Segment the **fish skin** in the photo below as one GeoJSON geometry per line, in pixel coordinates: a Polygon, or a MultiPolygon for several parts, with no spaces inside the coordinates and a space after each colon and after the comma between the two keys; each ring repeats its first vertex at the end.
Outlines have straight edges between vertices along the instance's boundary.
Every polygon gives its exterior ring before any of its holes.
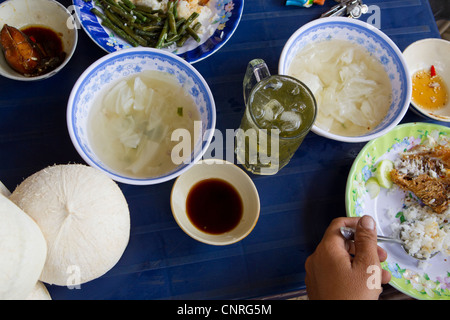
{"type": "Polygon", "coordinates": [[[42,59],[42,54],[36,45],[30,40],[28,36],[16,28],[9,26],[5,23],[0,33],[0,43],[6,60],[11,67],[18,72],[24,75],[32,75],[35,70],[39,67],[42,59]]]}
{"type": "Polygon", "coordinates": [[[416,195],[423,203],[431,208],[435,212],[440,214],[446,211],[450,205],[450,148],[443,146],[438,146],[430,150],[421,145],[414,147],[406,154],[402,154],[402,159],[407,161],[414,160],[421,160],[414,163],[421,163],[423,168],[429,168],[436,172],[439,177],[432,177],[427,174],[422,174],[415,176],[411,173],[401,174],[397,169],[393,169],[390,173],[392,181],[402,189],[406,191],[410,191],[416,195]]]}

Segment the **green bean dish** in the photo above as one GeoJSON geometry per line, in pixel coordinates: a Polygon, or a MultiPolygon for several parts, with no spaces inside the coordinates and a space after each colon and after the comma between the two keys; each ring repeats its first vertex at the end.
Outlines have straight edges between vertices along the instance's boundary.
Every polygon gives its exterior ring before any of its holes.
{"type": "Polygon", "coordinates": [[[84,0],[87,2],[93,1],[95,5],[90,11],[100,19],[102,26],[111,30],[118,36],[134,47],[139,46],[157,48],[166,48],[171,46],[182,47],[189,38],[193,38],[196,42],[200,42],[200,37],[198,32],[202,25],[201,22],[195,21],[199,17],[199,13],[194,11],[186,18],[181,16],[178,12],[177,8],[178,0],[167,2],[167,10],[159,9],[154,9],[148,6],[135,4],[129,0],[90,0],[84,0]]]}

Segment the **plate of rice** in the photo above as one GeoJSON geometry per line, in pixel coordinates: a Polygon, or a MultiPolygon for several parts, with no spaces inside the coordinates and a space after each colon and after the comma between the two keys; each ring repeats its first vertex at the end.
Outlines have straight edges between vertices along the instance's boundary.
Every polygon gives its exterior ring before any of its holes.
{"type": "Polygon", "coordinates": [[[242,16],[244,1],[240,0],[103,0],[73,0],[75,11],[81,26],[92,40],[99,46],[108,53],[137,46],[152,47],[173,53],[181,57],[190,63],[194,63],[203,60],[217,51],[230,39],[237,27],[242,16]],[[118,24],[113,20],[106,16],[106,8],[121,19],[118,24]],[[176,37],[181,28],[184,34],[188,35],[187,29],[196,36],[176,37]],[[170,21],[168,11],[175,14],[175,18],[170,21]],[[172,2],[174,3],[173,10],[169,9],[172,2]],[[167,35],[162,39],[163,29],[167,35]],[[116,28],[120,23],[124,24],[120,28],[116,28]],[[163,25],[167,19],[167,26],[163,25]],[[189,21],[188,25],[183,25],[189,21]],[[111,26],[112,21],[115,25],[111,26]]]}
{"type": "Polygon", "coordinates": [[[385,135],[367,143],[357,156],[352,166],[348,177],[346,189],[346,216],[355,217],[370,215],[377,221],[377,231],[379,235],[403,238],[410,253],[408,255],[400,245],[379,243],[388,252],[388,258],[381,266],[392,274],[390,285],[410,296],[422,300],[444,299],[450,301],[450,199],[449,195],[450,187],[450,128],[430,123],[410,123],[399,125],[385,135]],[[382,171],[388,172],[390,184],[386,185],[382,180],[382,171]],[[382,162],[392,164],[387,171],[379,166],[382,162]],[[380,182],[378,187],[373,187],[374,180],[380,182]]]}

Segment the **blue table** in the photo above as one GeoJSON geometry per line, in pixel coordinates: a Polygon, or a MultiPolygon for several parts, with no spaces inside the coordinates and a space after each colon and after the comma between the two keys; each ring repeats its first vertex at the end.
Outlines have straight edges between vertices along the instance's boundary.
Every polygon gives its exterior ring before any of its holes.
{"type": "MultiPolygon", "coordinates": [[[[304,289],[305,261],[320,240],[325,229],[333,218],[346,215],[344,197],[347,175],[355,157],[365,144],[349,144],[332,141],[310,133],[288,166],[274,176],[251,176],[259,192],[261,200],[261,215],[256,227],[248,237],[239,243],[223,247],[210,246],[193,240],[178,227],[171,214],[169,199],[173,181],[154,186],[140,186],[120,185],[128,201],[131,215],[131,234],[129,244],[122,258],[116,266],[101,278],[82,285],[80,290],[48,285],[53,299],[239,299],[268,297],[304,289]]],[[[70,141],[65,122],[66,104],[73,85],[81,73],[93,62],[105,54],[83,31],[79,29],[79,42],[74,56],[64,70],[49,80],[27,83],[0,78],[0,179],[11,191],[26,177],[47,166],[55,164],[83,163],[70,141]]],[[[223,132],[228,128],[238,128],[243,112],[242,81],[248,60],[259,57],[266,61],[272,73],[276,73],[279,55],[288,37],[302,25],[318,17],[336,2],[328,0],[325,6],[315,6],[309,9],[285,6],[283,0],[246,0],[242,20],[235,34],[223,48],[212,56],[194,65],[210,85],[217,105],[217,128],[223,132]]],[[[440,37],[427,0],[398,0],[382,1],[366,0],[365,4],[378,6],[380,10],[381,28],[402,50],[417,39],[440,37]]],[[[403,122],[426,121],[409,110],[403,122]]],[[[60,0],[67,7],[72,4],[69,0],[60,0]]],[[[369,15],[359,18],[366,21],[369,15]]]]}

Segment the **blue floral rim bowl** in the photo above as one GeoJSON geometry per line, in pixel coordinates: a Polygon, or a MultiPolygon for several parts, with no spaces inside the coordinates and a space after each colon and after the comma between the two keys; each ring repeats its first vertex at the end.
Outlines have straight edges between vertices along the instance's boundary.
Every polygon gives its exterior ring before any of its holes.
{"type": "Polygon", "coordinates": [[[365,142],[383,135],[391,130],[401,121],[408,110],[411,100],[412,84],[407,65],[401,51],[391,39],[381,31],[369,24],[365,22],[353,19],[341,17],[330,17],[315,20],[301,27],[289,38],[284,47],[280,57],[278,70],[279,74],[288,74],[289,67],[297,53],[303,49],[307,44],[316,43],[332,40],[344,40],[363,47],[367,50],[369,54],[380,62],[387,73],[391,82],[392,92],[392,101],[388,113],[378,126],[364,135],[356,136],[344,136],[332,133],[321,128],[315,124],[312,129],[313,132],[321,136],[338,141],[349,142],[365,142]]]}
{"type": "MultiPolygon", "coordinates": [[[[208,5],[211,10],[215,14],[207,27],[211,27],[215,30],[211,35],[207,34],[200,35],[201,39],[200,44],[191,39],[186,42],[181,48],[162,48],[161,50],[176,54],[190,63],[196,63],[210,56],[224,46],[226,42],[230,39],[236,30],[240,22],[243,12],[244,4],[244,0],[210,0],[208,5]]],[[[79,0],[73,0],[75,11],[82,27],[90,38],[100,47],[108,53],[113,52],[133,47],[109,29],[102,26],[98,18],[90,11],[95,4],[93,1],[79,0]]]]}
{"type": "Polygon", "coordinates": [[[198,71],[187,62],[174,54],[151,48],[132,48],[109,54],[99,59],[83,72],[75,84],[69,98],[66,116],[69,134],[73,144],[80,156],[90,165],[101,170],[118,182],[135,185],[148,185],[161,183],[173,179],[186,171],[202,158],[212,139],[216,122],[216,110],[213,96],[206,82],[198,71]],[[169,73],[175,77],[185,90],[193,99],[199,111],[201,120],[201,133],[195,144],[189,161],[184,161],[173,170],[155,177],[145,178],[138,178],[125,175],[109,168],[97,155],[93,149],[89,137],[89,116],[95,101],[109,85],[119,80],[147,70],[155,70],[169,73]]]}

